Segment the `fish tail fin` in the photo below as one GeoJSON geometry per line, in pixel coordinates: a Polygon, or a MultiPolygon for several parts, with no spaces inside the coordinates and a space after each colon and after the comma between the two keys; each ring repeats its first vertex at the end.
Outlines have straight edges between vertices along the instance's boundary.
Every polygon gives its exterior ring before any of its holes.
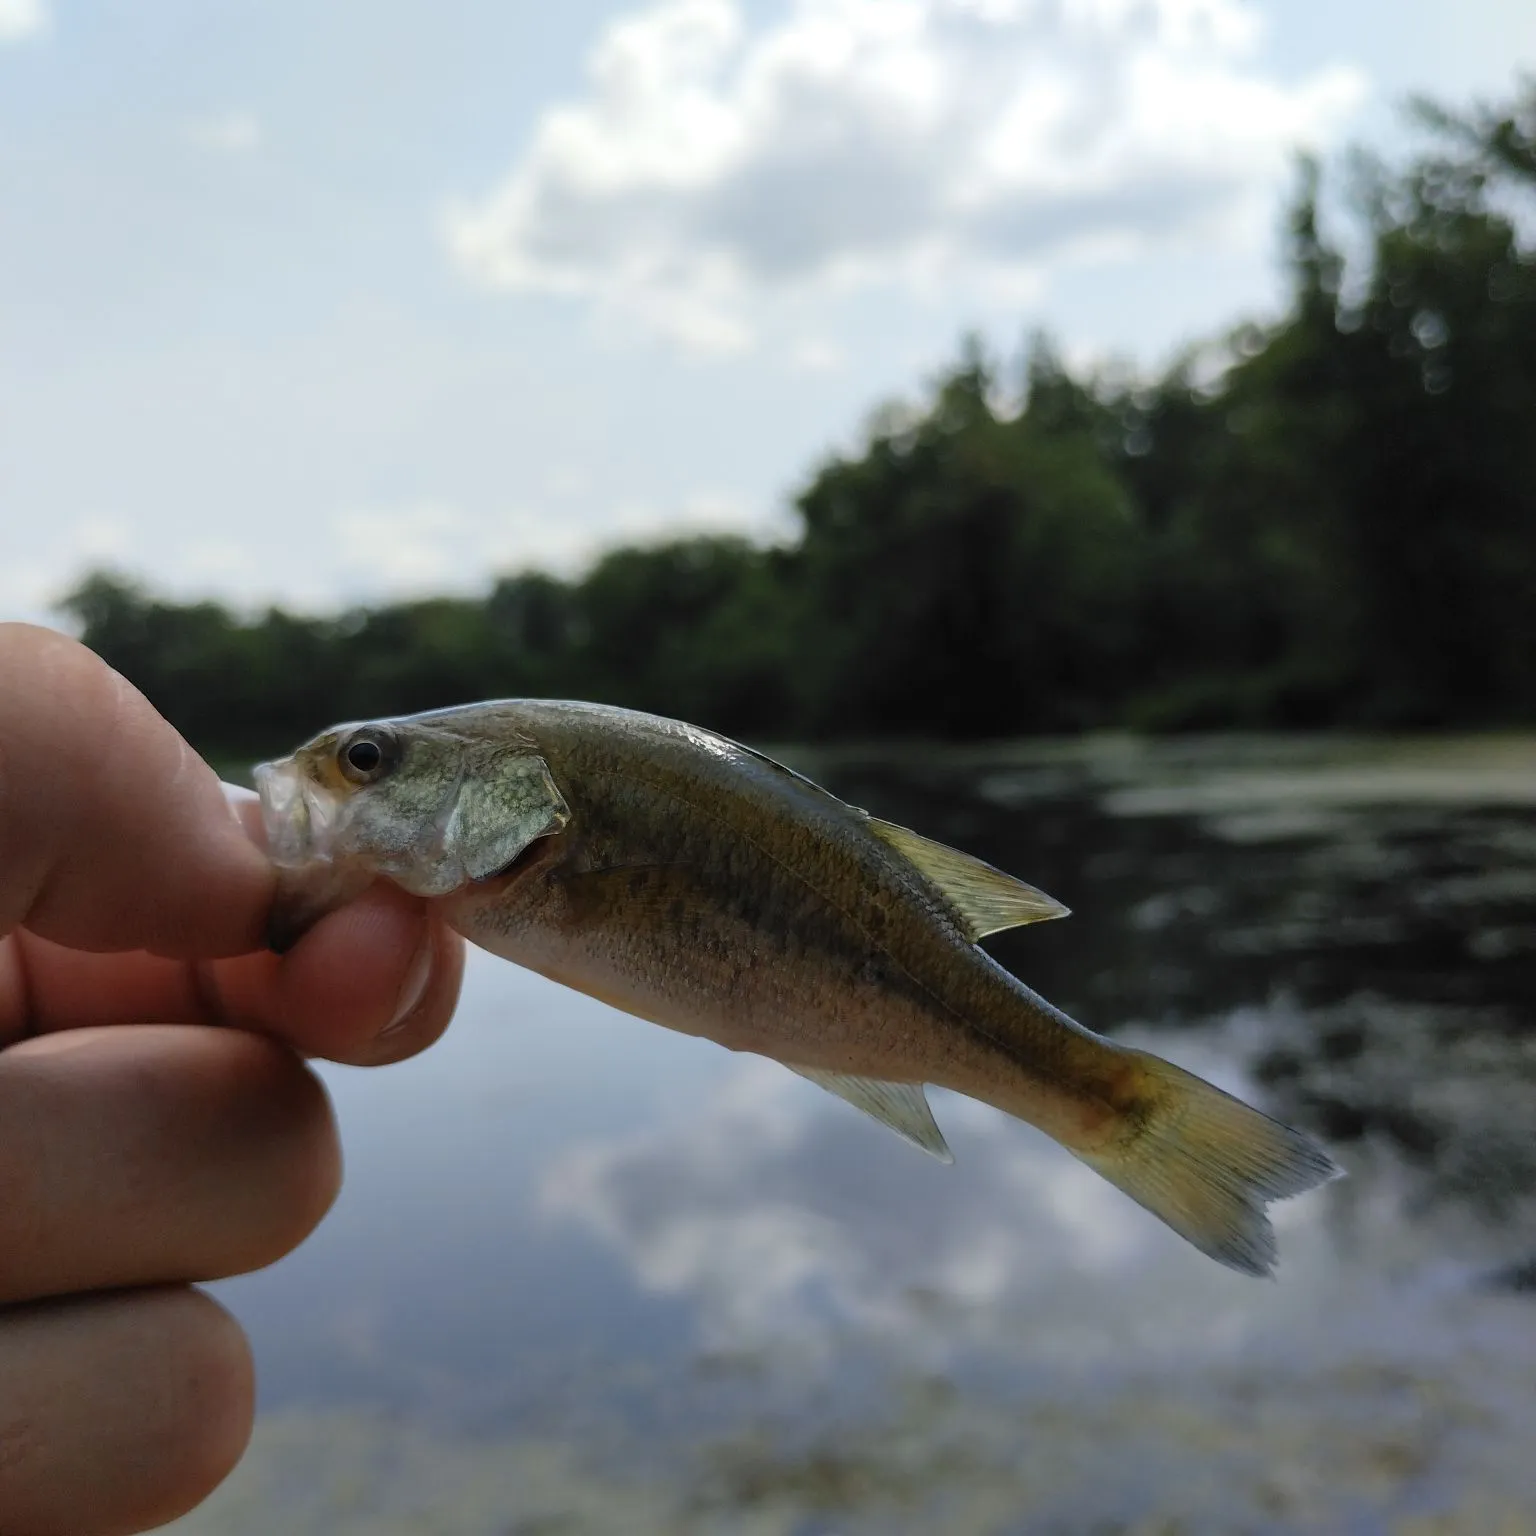
{"type": "Polygon", "coordinates": [[[1095,1148],[1073,1147],[1075,1154],[1207,1255],[1234,1270],[1256,1276],[1271,1275],[1276,1258],[1275,1234],[1264,1210],[1268,1202],[1297,1195],[1339,1175],[1341,1170],[1318,1144],[1184,1070],[1142,1051],[1130,1051],[1120,1118],[1125,1128],[1095,1148]]]}

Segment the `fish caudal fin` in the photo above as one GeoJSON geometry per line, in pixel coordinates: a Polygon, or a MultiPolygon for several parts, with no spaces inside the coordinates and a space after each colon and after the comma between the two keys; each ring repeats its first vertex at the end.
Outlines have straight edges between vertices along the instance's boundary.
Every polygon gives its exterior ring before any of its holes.
{"type": "Polygon", "coordinates": [[[1275,1234],[1264,1210],[1268,1202],[1297,1195],[1339,1175],[1341,1170],[1317,1144],[1184,1070],[1138,1050],[1133,1054],[1140,1083],[1124,1110],[1130,1128],[1111,1149],[1075,1150],[1080,1158],[1207,1255],[1234,1270],[1256,1276],[1269,1276],[1276,1260],[1275,1234]]]}

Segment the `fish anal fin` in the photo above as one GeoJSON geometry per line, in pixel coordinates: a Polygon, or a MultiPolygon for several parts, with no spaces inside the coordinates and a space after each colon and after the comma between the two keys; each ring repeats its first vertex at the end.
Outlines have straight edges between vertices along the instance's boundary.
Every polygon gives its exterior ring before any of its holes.
{"type": "Polygon", "coordinates": [[[941,890],[958,911],[972,940],[1009,928],[1070,915],[1067,907],[1042,891],[970,855],[873,816],[868,821],[869,829],[913,864],[941,890]]]}
{"type": "Polygon", "coordinates": [[[952,1163],[954,1159],[928,1105],[922,1084],[893,1082],[797,1066],[790,1069],[833,1094],[837,1095],[886,1126],[904,1139],[945,1163],[952,1163]]]}

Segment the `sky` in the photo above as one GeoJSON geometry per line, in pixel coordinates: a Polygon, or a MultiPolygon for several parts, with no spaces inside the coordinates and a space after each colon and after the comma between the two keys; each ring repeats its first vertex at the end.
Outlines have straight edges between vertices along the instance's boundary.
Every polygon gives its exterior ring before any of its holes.
{"type": "Polygon", "coordinates": [[[1277,231],[1298,148],[1330,155],[1361,139],[1392,153],[1407,142],[1397,105],[1412,91],[1457,103],[1509,93],[1519,71],[1536,71],[1536,4],[1515,0],[572,0],[550,5],[434,0],[0,0],[0,617],[59,622],[53,604],[88,568],[113,567],[172,595],[311,609],[441,591],[482,591],[496,573],[535,565],[570,573],[607,545],[703,529],[783,536],[794,495],[829,453],[853,447],[876,405],[919,395],[972,330],[1004,357],[1043,326],[1069,359],[1154,368],[1183,344],[1282,302],[1277,231]]]}

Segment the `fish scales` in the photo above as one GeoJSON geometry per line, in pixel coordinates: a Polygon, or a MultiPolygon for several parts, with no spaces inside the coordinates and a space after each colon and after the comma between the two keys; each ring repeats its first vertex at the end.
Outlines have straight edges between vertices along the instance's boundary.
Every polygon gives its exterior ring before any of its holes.
{"type": "Polygon", "coordinates": [[[780,1061],[880,1119],[928,1152],[949,1156],[923,1096],[924,1083],[954,1088],[1038,1126],[1219,1262],[1251,1274],[1270,1272],[1275,1246],[1264,1205],[1322,1183],[1337,1170],[1313,1142],[1175,1066],[1087,1031],[994,961],[976,941],[998,929],[1066,914],[1059,903],[999,870],[862,812],[759,753],[682,722],[575,701],[513,700],[334,728],[258,774],[271,848],[281,871],[273,934],[286,942],[380,873],[441,904],[448,922],[481,947],[656,1023],[780,1061]]]}
{"type": "Polygon", "coordinates": [[[994,1078],[1003,1060],[1038,1085],[1037,1116],[1056,1112],[1065,1126],[1083,1119],[1086,1075],[1118,1076],[1111,1046],[1057,1014],[1001,967],[983,964],[946,904],[905,860],[869,833],[860,815],[800,778],[742,752],[698,751],[692,737],[639,720],[620,737],[622,753],[602,715],[537,714],[539,738],[557,780],[583,786],[571,827],[550,840],[565,845],[532,879],[513,878],[506,892],[469,892],[453,910],[455,924],[483,946],[578,987],[600,967],[609,1001],[637,973],[650,984],[651,996],[630,995],[627,1010],[738,1049],[795,1054],[796,1065],[969,1089],[994,1078]],[[607,870],[629,871],[593,892],[581,876],[607,870]],[[669,920],[637,924],[637,907],[669,920]],[[656,887],[666,890],[671,910],[657,912],[656,887]]]}

